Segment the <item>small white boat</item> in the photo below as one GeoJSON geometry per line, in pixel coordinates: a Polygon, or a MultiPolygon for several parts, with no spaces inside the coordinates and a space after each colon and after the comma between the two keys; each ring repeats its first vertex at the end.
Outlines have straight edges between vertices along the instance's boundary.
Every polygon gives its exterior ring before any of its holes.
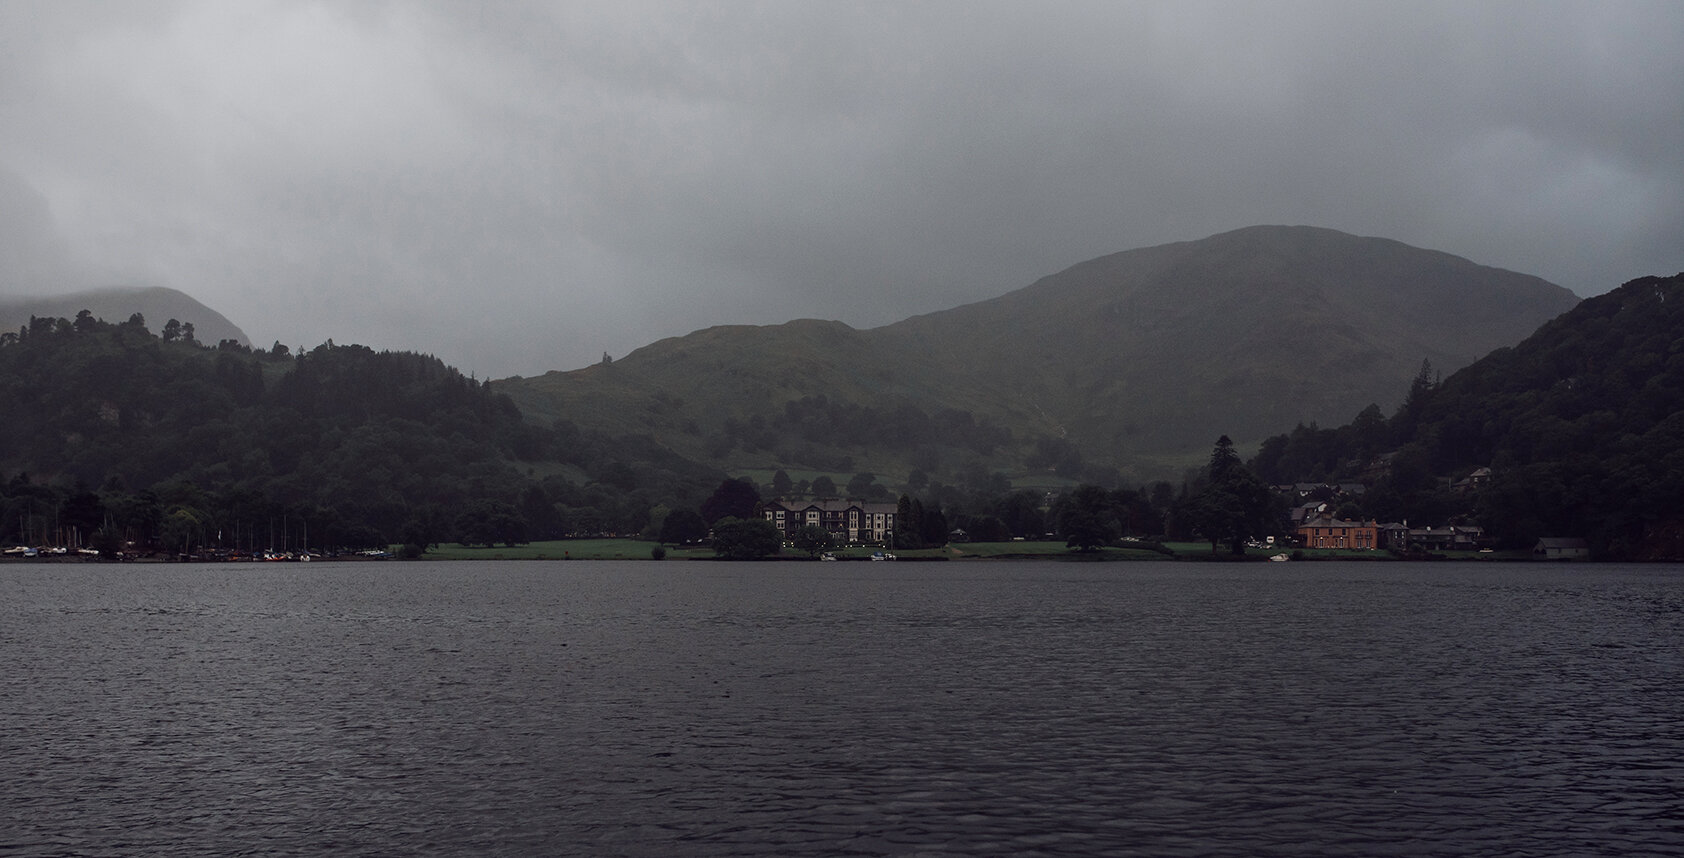
{"type": "Polygon", "coordinates": [[[1286,562],[1290,559],[1288,555],[1284,553],[1273,555],[1268,558],[1271,562],[1286,562]]]}

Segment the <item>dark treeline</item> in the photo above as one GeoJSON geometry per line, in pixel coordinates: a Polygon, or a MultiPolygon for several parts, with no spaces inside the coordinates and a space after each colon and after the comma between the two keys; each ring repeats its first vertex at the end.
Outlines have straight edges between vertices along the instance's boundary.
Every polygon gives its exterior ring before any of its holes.
{"type": "Polygon", "coordinates": [[[962,531],[964,540],[981,541],[1057,538],[1081,552],[1126,542],[1209,540],[1214,547],[1238,554],[1251,541],[1285,534],[1282,500],[1235,455],[1231,441],[1224,436],[1218,440],[1209,463],[1178,488],[1164,481],[1136,488],[1111,488],[1086,483],[1051,496],[1023,489],[996,494],[986,490],[970,492],[938,485],[921,497],[902,496],[898,512],[904,528],[896,540],[897,547],[916,548],[940,545],[962,531]]]}
{"type": "Polygon", "coordinates": [[[1266,441],[1252,466],[1270,482],[1352,480],[1370,484],[1359,511],[1378,520],[1465,521],[1482,525],[1510,548],[1528,548],[1541,536],[1582,536],[1603,556],[1644,559],[1684,557],[1684,381],[1684,275],[1636,279],[1605,295],[1589,298],[1513,348],[1500,349],[1442,381],[1424,367],[1399,411],[1386,421],[1374,407],[1337,430],[1303,427],[1266,441]],[[1480,467],[1490,469],[1489,483],[1472,491],[1456,482],[1480,467]]]}
{"type": "MultiPolygon", "coordinates": [[[[486,544],[602,534],[658,535],[673,510],[686,533],[723,475],[675,455],[647,436],[612,438],[583,431],[564,419],[544,427],[527,422],[508,398],[430,356],[327,344],[305,352],[197,342],[191,325],[171,320],[156,337],[139,316],[111,325],[84,312],[73,319],[35,319],[0,342],[0,541],[164,550],[300,548],[353,548],[452,541],[486,544]]],[[[1269,483],[1360,483],[1366,491],[1332,498],[1340,518],[1481,525],[1507,548],[1529,548],[1540,536],[1581,536],[1605,557],[1684,558],[1684,318],[1684,276],[1637,280],[1583,303],[1529,337],[1442,380],[1425,364],[1402,406],[1389,418],[1372,405],[1344,427],[1304,426],[1267,440],[1247,467],[1220,441],[1209,466],[1178,488],[1162,483],[1138,489],[1083,486],[1055,497],[1013,489],[1006,476],[974,463],[954,471],[954,486],[928,480],[914,455],[899,545],[937,545],[956,529],[975,541],[1056,535],[1079,549],[1128,537],[1208,540],[1228,547],[1285,530],[1280,507],[1258,490],[1269,483]]],[[[816,395],[791,402],[779,420],[734,427],[739,434],[765,433],[764,443],[800,442],[835,450],[886,437],[908,449],[986,452],[1011,437],[962,413],[840,406],[816,395]]],[[[1039,464],[1088,479],[1078,456],[1050,442],[1036,447],[1039,464]]],[[[869,473],[847,487],[855,497],[893,497],[869,473]]]]}
{"type": "Polygon", "coordinates": [[[312,547],[373,547],[395,542],[518,541],[580,533],[634,533],[647,525],[648,510],[660,501],[697,501],[718,474],[664,452],[647,438],[612,439],[581,432],[565,420],[547,428],[527,424],[507,397],[428,356],[327,344],[294,356],[284,345],[258,351],[228,340],[208,348],[194,341],[191,325],[170,321],[163,336],[152,336],[139,316],[111,325],[83,312],[76,320],[38,319],[0,340],[0,475],[0,539],[29,543],[123,544],[152,549],[300,547],[306,531],[312,547]]]}
{"type": "MultiPolygon", "coordinates": [[[[459,542],[484,545],[613,533],[694,541],[721,474],[683,459],[646,436],[611,438],[582,431],[564,419],[546,427],[527,423],[508,397],[429,356],[328,343],[296,354],[281,344],[259,351],[229,340],[210,348],[195,341],[192,326],[173,320],[155,337],[140,316],[112,325],[83,313],[76,320],[36,319],[16,333],[0,334],[0,408],[11,417],[0,425],[0,541],[160,552],[331,550],[459,542]]],[[[1057,496],[1012,489],[1010,480],[975,461],[956,470],[954,485],[935,482],[916,469],[908,477],[896,547],[940,545],[956,531],[977,542],[1053,535],[1085,548],[1124,538],[1190,537],[1213,529],[1199,506],[1203,484],[1123,490],[1088,486],[1057,496]]],[[[792,402],[776,427],[806,442],[828,445],[865,444],[872,429],[910,448],[988,451],[1011,436],[964,413],[836,406],[816,395],[792,402]]],[[[895,497],[864,472],[848,483],[850,497],[895,497]]],[[[811,489],[823,495],[841,491],[822,477],[811,489]]],[[[1048,447],[1049,463],[1069,452],[1048,447]]]]}

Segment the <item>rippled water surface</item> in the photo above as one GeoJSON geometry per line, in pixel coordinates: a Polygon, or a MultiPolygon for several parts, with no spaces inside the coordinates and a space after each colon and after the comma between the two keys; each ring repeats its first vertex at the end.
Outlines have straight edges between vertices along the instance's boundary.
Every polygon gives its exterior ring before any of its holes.
{"type": "Polygon", "coordinates": [[[1541,855],[1684,854],[1684,573],[1676,567],[1347,564],[770,564],[553,562],[192,566],[0,565],[0,855],[478,854],[681,855],[1541,855]]]}

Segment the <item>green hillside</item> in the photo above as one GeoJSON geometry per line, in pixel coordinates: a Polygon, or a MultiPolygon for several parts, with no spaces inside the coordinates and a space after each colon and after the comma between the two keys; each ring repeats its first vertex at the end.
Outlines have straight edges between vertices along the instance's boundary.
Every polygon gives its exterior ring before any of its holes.
{"type": "Polygon", "coordinates": [[[728,470],[787,468],[874,471],[899,480],[915,468],[958,481],[961,472],[1000,472],[1025,483],[1081,478],[1102,482],[1178,476],[1225,433],[1246,447],[1299,422],[1338,423],[1375,402],[1390,411],[1401,399],[1423,358],[1448,371],[1519,339],[1577,302],[1571,293],[1543,281],[1391,241],[1304,227],[1255,227],[1195,241],[1125,252],[1083,263],[1004,296],[866,331],[812,319],[765,327],[719,327],[651,344],[612,364],[497,384],[539,423],[565,413],[585,427],[649,434],[657,443],[728,470]],[[881,419],[878,432],[816,438],[788,409],[821,398],[831,411],[855,409],[881,419]],[[971,443],[948,434],[909,435],[896,411],[994,429],[992,444],[971,443]]]}
{"type": "Polygon", "coordinates": [[[786,469],[822,471],[843,479],[861,470],[882,474],[897,486],[913,470],[948,473],[950,483],[963,474],[988,474],[1019,462],[1016,440],[1049,430],[1045,422],[1006,407],[982,385],[958,385],[905,369],[913,359],[900,345],[838,322],[800,320],[783,325],[719,327],[657,342],[614,362],[572,372],[496,382],[496,389],[509,395],[529,418],[541,423],[564,416],[592,429],[619,434],[643,434],[686,457],[706,462],[733,473],[786,469]]]}
{"type": "Polygon", "coordinates": [[[901,322],[884,331],[902,340],[925,343],[930,360],[949,373],[987,376],[1036,399],[1081,445],[1099,455],[1198,449],[1222,432],[1251,442],[1300,421],[1342,422],[1371,402],[1394,408],[1423,358],[1447,370],[1461,367],[1496,347],[1513,344],[1577,302],[1570,292],[1532,277],[1480,266],[1463,259],[1386,240],[1306,227],[1253,227],[1205,239],[1116,254],[1079,265],[1001,298],[901,322]]]}
{"type": "Polygon", "coordinates": [[[83,312],[75,320],[39,318],[0,337],[0,540],[31,544],[91,542],[97,534],[150,549],[269,548],[280,533],[296,548],[307,531],[315,548],[384,546],[392,542],[493,541],[556,538],[567,534],[637,533],[658,504],[697,504],[722,476],[638,437],[609,436],[560,421],[542,427],[528,422],[508,398],[429,356],[329,343],[295,356],[282,347],[260,352],[229,341],[211,349],[180,338],[154,336],[142,323],[109,324],[83,312]]]}
{"type": "Polygon", "coordinates": [[[1543,536],[1586,538],[1601,557],[1684,560],[1684,373],[1684,275],[1667,278],[1645,277],[1585,301],[1511,348],[1501,348],[1440,382],[1422,376],[1405,405],[1388,422],[1375,415],[1335,429],[1304,428],[1267,440],[1253,466],[1271,480],[1367,478],[1371,485],[1362,513],[1379,519],[1464,520],[1482,525],[1513,548],[1527,548],[1543,536]],[[1458,489],[1454,483],[1479,468],[1490,468],[1489,485],[1458,489]]]}

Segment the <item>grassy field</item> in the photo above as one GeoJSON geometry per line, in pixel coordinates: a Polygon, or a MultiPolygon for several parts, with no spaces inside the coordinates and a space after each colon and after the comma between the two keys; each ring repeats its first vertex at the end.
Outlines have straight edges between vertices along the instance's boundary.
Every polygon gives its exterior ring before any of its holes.
{"type": "MultiPolygon", "coordinates": [[[[427,552],[426,559],[455,560],[651,560],[656,543],[632,539],[596,539],[540,542],[512,547],[500,546],[494,548],[470,547],[449,543],[427,552]]],[[[715,553],[708,547],[680,548],[666,546],[665,560],[713,559],[715,553]]],[[[832,550],[838,560],[866,560],[880,548],[866,546],[832,550]]],[[[895,551],[896,556],[907,559],[952,556],[943,549],[895,551]]],[[[780,557],[789,560],[808,560],[808,554],[786,547],[780,557]]]]}
{"type": "MultiPolygon", "coordinates": [[[[651,559],[655,543],[631,539],[597,539],[539,542],[512,547],[482,548],[448,544],[427,552],[426,559],[459,560],[602,560],[606,559],[639,560],[651,559]]],[[[1101,560],[1146,559],[1166,559],[1164,554],[1147,549],[1108,548],[1085,555],[1070,550],[1063,542],[1049,541],[994,543],[964,543],[929,549],[902,549],[891,552],[899,559],[1075,558],[1101,560]]],[[[680,548],[666,546],[666,560],[713,559],[714,553],[708,547],[680,548]]],[[[881,548],[873,546],[854,546],[830,551],[839,560],[867,560],[881,548]]],[[[789,560],[807,560],[806,553],[786,547],[780,557],[789,560]]]]}
{"type": "MultiPolygon", "coordinates": [[[[449,543],[427,552],[426,559],[453,560],[651,560],[655,543],[632,539],[595,539],[539,542],[511,547],[470,547],[449,543]]],[[[944,558],[948,559],[1004,557],[1066,557],[1074,555],[1062,542],[1014,542],[1010,543],[964,543],[941,548],[893,551],[897,558],[909,560],[944,558]]],[[[666,546],[666,560],[711,559],[714,555],[709,547],[677,548],[666,546]]],[[[1161,554],[1151,551],[1108,548],[1093,555],[1093,559],[1162,558],[1161,554]]],[[[881,549],[873,546],[855,546],[831,551],[840,560],[865,560],[881,549]]],[[[808,555],[786,547],[780,557],[790,560],[807,560],[808,555]]]]}
{"type": "MultiPolygon", "coordinates": [[[[1288,545],[1263,548],[1246,548],[1247,559],[1263,559],[1285,553],[1289,558],[1299,560],[1358,560],[1373,561],[1396,560],[1397,556],[1388,551],[1348,549],[1298,549],[1288,545]]],[[[1210,542],[1174,542],[1165,544],[1181,558],[1197,560],[1209,559],[1226,560],[1233,558],[1226,546],[1219,547],[1213,554],[1210,542]]]]}
{"type": "MultiPolygon", "coordinates": [[[[511,547],[482,548],[448,544],[426,553],[426,560],[652,560],[655,543],[632,539],[593,539],[539,542],[511,547]]],[[[988,542],[956,543],[941,548],[893,551],[899,559],[1068,559],[1103,561],[1172,559],[1167,555],[1148,548],[1109,547],[1085,555],[1071,550],[1059,541],[988,542]]],[[[1260,560],[1282,552],[1296,560],[1353,560],[1386,561],[1399,559],[1390,552],[1331,549],[1296,549],[1286,547],[1266,549],[1247,549],[1247,559],[1260,560]]],[[[1178,560],[1230,560],[1225,548],[1213,554],[1208,542],[1180,542],[1164,544],[1178,560]]],[[[1456,561],[1497,561],[1530,559],[1527,551],[1515,552],[1442,552],[1444,559],[1456,561]]],[[[666,546],[666,561],[712,559],[715,553],[708,547],[680,548],[666,546]]],[[[866,560],[879,549],[869,545],[832,550],[838,560],[866,560]]],[[[807,554],[786,547],[780,559],[807,560],[807,554]]]]}
{"type": "MultiPolygon", "coordinates": [[[[511,547],[501,546],[493,548],[467,547],[451,542],[426,552],[426,559],[459,560],[554,560],[577,559],[597,560],[610,559],[652,559],[651,552],[656,543],[630,539],[588,539],[538,542],[511,547]]],[[[667,556],[673,558],[689,555],[687,551],[669,549],[667,556]]],[[[711,557],[713,552],[706,548],[694,551],[695,556],[711,557]]]]}
{"type": "Polygon", "coordinates": [[[1074,559],[1103,561],[1110,560],[1170,559],[1163,554],[1147,548],[1129,548],[1107,547],[1094,552],[1083,553],[1072,550],[1062,541],[1015,541],[1011,542],[979,542],[948,545],[947,551],[955,557],[1011,559],[1020,558],[1074,559]]]}

